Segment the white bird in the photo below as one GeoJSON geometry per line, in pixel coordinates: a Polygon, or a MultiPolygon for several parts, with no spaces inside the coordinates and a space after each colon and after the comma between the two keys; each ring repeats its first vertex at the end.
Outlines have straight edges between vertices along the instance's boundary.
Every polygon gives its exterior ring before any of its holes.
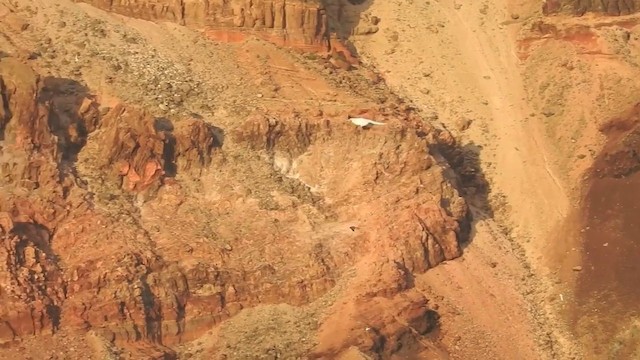
{"type": "Polygon", "coordinates": [[[365,128],[372,125],[386,125],[383,123],[374,121],[369,119],[357,117],[348,119],[354,124],[363,128],[365,128]]]}

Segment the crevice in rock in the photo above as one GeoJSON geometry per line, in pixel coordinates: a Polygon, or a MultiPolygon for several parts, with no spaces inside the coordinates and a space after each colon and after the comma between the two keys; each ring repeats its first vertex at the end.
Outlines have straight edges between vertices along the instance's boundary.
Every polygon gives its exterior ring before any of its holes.
{"type": "Polygon", "coordinates": [[[3,141],[5,138],[5,128],[8,122],[12,117],[11,109],[10,111],[9,106],[9,99],[6,87],[1,76],[0,79],[0,141],[3,141]]]}

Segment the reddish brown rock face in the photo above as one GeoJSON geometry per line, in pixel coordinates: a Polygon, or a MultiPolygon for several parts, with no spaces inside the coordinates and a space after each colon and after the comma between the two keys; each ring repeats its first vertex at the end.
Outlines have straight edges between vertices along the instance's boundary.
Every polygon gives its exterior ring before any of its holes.
{"type": "Polygon", "coordinates": [[[98,239],[106,241],[119,232],[112,229],[120,226],[96,212],[90,199],[93,194],[76,186],[83,182],[71,169],[75,167],[78,154],[86,144],[88,134],[95,131],[100,145],[94,167],[105,175],[114,174],[113,185],[121,185],[124,190],[138,192],[159,187],[167,176],[174,176],[177,171],[196,174],[211,162],[211,153],[217,144],[211,127],[198,120],[186,120],[176,127],[137,111],[118,106],[101,118],[96,104],[80,85],[70,80],[38,77],[30,68],[10,58],[0,60],[0,130],[0,186],[4,187],[0,194],[0,300],[3,304],[0,315],[4,321],[0,333],[0,342],[5,343],[24,336],[55,332],[61,327],[80,329],[102,324],[114,340],[146,340],[158,344],[171,341],[162,337],[171,334],[181,334],[187,286],[185,274],[151,254],[142,254],[132,249],[125,250],[107,263],[103,262],[106,247],[93,257],[89,252],[76,252],[98,239]],[[151,289],[165,280],[145,280],[152,266],[155,270],[168,269],[165,277],[172,285],[161,291],[151,289]],[[96,295],[96,291],[111,292],[117,301],[113,302],[107,297],[96,295]],[[62,271],[60,264],[74,265],[62,271]],[[155,296],[167,296],[167,301],[161,301],[155,296]]]}
{"type": "Polygon", "coordinates": [[[372,325],[372,333],[365,336],[321,338],[313,356],[332,356],[353,345],[366,352],[392,355],[403,347],[421,347],[419,337],[434,328],[437,318],[423,294],[412,290],[411,276],[461,255],[460,243],[468,236],[467,206],[456,190],[456,179],[447,176],[448,167],[434,144],[453,144],[450,134],[432,128],[404,108],[354,111],[387,123],[385,131],[356,129],[347,119],[348,111],[328,118],[317,112],[284,111],[254,115],[228,133],[223,147],[224,131],[202,120],[158,118],[122,104],[104,112],[83,87],[68,79],[39,78],[31,69],[9,58],[0,59],[1,176],[0,208],[0,317],[0,342],[9,343],[27,335],[56,332],[60,329],[92,330],[121,346],[132,343],[149,348],[147,354],[173,355],[168,346],[192,340],[244,309],[264,304],[306,305],[329,293],[351,268],[358,269],[349,296],[335,305],[334,314],[349,313],[345,320],[327,320],[326,326],[343,322],[345,335],[364,320],[372,325]]]}
{"type": "Polygon", "coordinates": [[[289,0],[273,1],[269,0],[249,1],[242,0],[224,1],[219,0],[211,1],[200,0],[196,1],[174,0],[161,1],[151,0],[123,1],[85,0],[75,0],[88,3],[105,10],[132,17],[150,20],[160,20],[176,22],[190,27],[205,30],[206,35],[215,40],[232,42],[244,40],[247,36],[256,36],[278,44],[313,51],[328,51],[330,47],[330,35],[328,29],[328,15],[321,1],[295,1],[289,0]]]}
{"type": "Polygon", "coordinates": [[[636,0],[608,0],[604,1],[586,0],[545,0],[543,7],[543,11],[546,15],[561,12],[568,12],[577,15],[582,15],[588,12],[600,13],[615,16],[632,14],[640,10],[640,1],[636,0]]]}

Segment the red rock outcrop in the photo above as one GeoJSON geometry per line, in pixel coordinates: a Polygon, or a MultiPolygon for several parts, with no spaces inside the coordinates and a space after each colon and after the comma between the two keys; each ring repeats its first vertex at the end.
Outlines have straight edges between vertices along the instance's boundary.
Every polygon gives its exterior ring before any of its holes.
{"type": "Polygon", "coordinates": [[[179,171],[197,171],[208,165],[211,161],[211,154],[215,146],[220,146],[217,141],[212,127],[200,120],[190,119],[180,123],[180,127],[176,130],[169,120],[162,118],[155,118],[143,112],[119,105],[104,116],[101,122],[102,131],[96,136],[108,146],[102,147],[102,153],[98,160],[103,168],[108,168],[117,174],[123,188],[132,191],[142,191],[152,187],[157,188],[166,176],[174,176],[179,171]]]}
{"type": "Polygon", "coordinates": [[[201,120],[156,118],[142,111],[121,105],[104,112],[82,86],[69,80],[37,77],[29,68],[9,58],[0,59],[1,182],[0,203],[0,301],[0,343],[10,343],[26,336],[66,329],[95,332],[123,347],[134,342],[138,356],[156,358],[175,354],[168,346],[195,339],[245,308],[263,304],[309,305],[333,289],[350,269],[358,269],[347,295],[333,306],[333,315],[321,325],[321,333],[339,324],[344,337],[321,337],[313,356],[332,356],[351,346],[385,356],[397,355],[403,346],[423,347],[421,337],[435,326],[437,317],[422,294],[413,290],[412,276],[461,255],[460,243],[468,236],[467,206],[456,190],[456,179],[437,150],[438,144],[453,143],[450,134],[431,128],[407,109],[382,109],[352,112],[387,122],[384,128],[361,130],[346,120],[346,113],[328,117],[321,114],[295,111],[253,115],[228,134],[223,147],[222,131],[201,120]],[[353,332],[364,321],[370,324],[371,333],[353,332]]]}
{"type": "MultiPolygon", "coordinates": [[[[339,149],[339,143],[348,143],[354,135],[351,123],[345,120],[310,119],[308,115],[292,114],[277,117],[269,116],[248,121],[247,128],[237,136],[237,140],[249,142],[254,149],[267,151],[272,156],[273,166],[286,176],[296,178],[314,191],[326,194],[327,201],[333,206],[340,206],[350,201],[353,211],[359,202],[378,209],[373,213],[386,215],[379,217],[374,215],[366,221],[374,225],[378,236],[388,241],[399,261],[412,271],[422,272],[435,265],[460,255],[458,236],[463,239],[466,235],[460,228],[460,222],[465,226],[467,206],[455,189],[450,188],[442,194],[439,183],[431,181],[436,177],[444,177],[447,166],[439,154],[429,152],[429,141],[436,142],[436,129],[417,129],[412,126],[393,122],[398,114],[368,111],[368,115],[380,119],[388,118],[391,122],[387,132],[365,131],[358,135],[348,148],[340,150],[340,156],[322,149],[339,149]],[[389,189],[391,183],[407,185],[392,193],[389,189]],[[402,237],[398,237],[396,229],[400,227],[406,229],[402,237]],[[441,197],[436,200],[431,196],[441,192],[441,197]],[[371,199],[377,199],[374,206],[371,199]],[[446,204],[444,210],[440,204],[446,204]],[[317,164],[322,164],[323,171],[317,164]]],[[[346,119],[348,114],[344,114],[338,119],[346,119]]]]}
{"type": "Polygon", "coordinates": [[[401,355],[400,348],[425,349],[420,337],[436,326],[437,314],[430,309],[423,295],[412,290],[411,277],[461,254],[460,241],[467,238],[467,205],[451,184],[443,180],[448,167],[434,148],[439,141],[453,140],[445,134],[424,124],[418,119],[384,108],[380,111],[367,111],[363,115],[387,122],[386,129],[357,130],[348,120],[346,113],[330,119],[295,113],[260,116],[250,120],[236,136],[236,141],[248,143],[253,149],[267,154],[274,167],[285,176],[302,182],[315,193],[324,198],[324,205],[336,214],[338,222],[351,222],[356,225],[355,236],[341,236],[337,241],[350,252],[348,258],[332,247],[326,249],[337,268],[343,268],[355,262],[358,273],[350,286],[351,296],[335,305],[332,316],[322,324],[319,343],[310,356],[320,358],[334,358],[346,349],[355,346],[365,353],[375,353],[384,357],[401,355]]]}
{"type": "Polygon", "coordinates": [[[587,0],[546,0],[543,5],[543,13],[546,15],[562,12],[569,13],[576,15],[582,15],[588,12],[600,13],[615,16],[632,14],[640,10],[640,1],[636,0],[607,0],[603,1],[587,0]]]}
{"type": "MultiPolygon", "coordinates": [[[[219,0],[211,1],[199,0],[195,1],[175,0],[160,1],[152,0],[138,0],[134,1],[76,0],[76,1],[89,3],[99,8],[127,16],[149,20],[159,20],[175,22],[191,27],[204,30],[206,36],[216,40],[230,42],[242,41],[249,36],[256,36],[280,45],[311,51],[328,51],[332,48],[331,41],[338,42],[329,30],[329,16],[323,2],[319,0],[263,0],[251,1],[241,0],[225,1],[219,0]]],[[[339,51],[346,51],[346,48],[336,44],[339,51]]]]}
{"type": "Polygon", "coordinates": [[[64,281],[56,260],[57,256],[51,246],[51,229],[66,212],[62,200],[70,184],[58,165],[58,161],[61,157],[57,139],[49,125],[50,120],[55,121],[52,100],[46,97],[46,91],[41,92],[41,97],[37,95],[47,81],[39,79],[33,71],[11,58],[0,59],[0,131],[0,192],[0,238],[2,242],[0,249],[0,285],[0,300],[3,304],[0,315],[5,320],[0,330],[0,342],[12,341],[19,336],[55,330],[60,324],[60,309],[65,297],[64,281]]]}
{"type": "Polygon", "coordinates": [[[124,324],[111,330],[112,338],[135,340],[147,339],[152,343],[162,344],[163,321],[174,322],[164,334],[180,334],[180,318],[187,286],[185,277],[152,253],[142,254],[132,247],[114,251],[115,257],[106,265],[101,265],[105,249],[94,252],[81,250],[94,245],[97,238],[108,242],[113,235],[123,235],[125,242],[139,235],[127,232],[127,225],[117,224],[94,209],[90,193],[77,186],[86,181],[77,177],[73,170],[78,153],[86,143],[89,132],[96,132],[100,156],[95,165],[106,173],[119,170],[123,163],[131,167],[126,175],[139,171],[143,175],[151,174],[149,164],[157,166],[150,177],[129,181],[127,190],[142,190],[155,180],[161,180],[169,163],[176,166],[172,171],[195,172],[209,164],[214,146],[218,146],[211,126],[199,120],[187,120],[175,129],[166,127],[149,116],[118,106],[101,119],[96,102],[82,92],[82,87],[70,80],[38,77],[31,69],[11,58],[0,59],[0,117],[1,121],[0,146],[0,240],[0,300],[3,305],[1,311],[0,343],[11,342],[28,335],[57,331],[60,327],[85,328],[97,325],[106,326],[112,321],[124,324]],[[150,266],[164,274],[147,278],[150,266]],[[109,289],[116,302],[99,294],[109,289]],[[115,231],[111,228],[124,228],[124,233],[115,231]],[[61,270],[60,262],[71,267],[61,270]]]}

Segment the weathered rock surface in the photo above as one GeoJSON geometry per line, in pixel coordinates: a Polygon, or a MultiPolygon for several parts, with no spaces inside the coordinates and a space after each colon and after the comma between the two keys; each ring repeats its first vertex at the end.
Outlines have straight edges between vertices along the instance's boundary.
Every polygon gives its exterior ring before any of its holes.
{"type": "Polygon", "coordinates": [[[155,118],[145,113],[119,105],[104,116],[101,123],[104,130],[95,135],[97,141],[102,141],[106,144],[99,159],[103,168],[111,168],[118,176],[123,188],[132,191],[141,191],[155,185],[157,187],[166,176],[174,176],[178,172],[198,170],[209,165],[213,148],[220,145],[215,138],[213,127],[200,120],[193,119],[181,123],[181,127],[176,130],[169,119],[161,118],[155,118]]]}
{"type": "Polygon", "coordinates": [[[545,0],[543,7],[543,11],[546,15],[560,12],[564,12],[578,15],[582,15],[588,12],[601,13],[615,16],[632,14],[640,10],[640,1],[636,0],[607,0],[603,1],[587,0],[545,0]]]}
{"type": "Polygon", "coordinates": [[[0,273],[1,281],[0,300],[2,304],[1,316],[5,320],[1,331],[1,342],[11,341],[22,335],[53,331],[59,327],[61,307],[65,297],[65,284],[51,243],[52,237],[51,230],[65,213],[63,197],[71,185],[59,165],[62,155],[49,121],[54,127],[63,109],[52,110],[56,101],[47,97],[47,91],[38,92],[50,81],[39,79],[31,69],[10,58],[0,59],[0,102],[2,125],[0,136],[0,195],[0,237],[2,244],[0,251],[1,264],[0,273]]]}
{"type": "MultiPolygon", "coordinates": [[[[433,154],[429,151],[429,138],[435,143],[436,129],[426,129],[419,132],[403,123],[393,123],[398,114],[369,111],[366,115],[380,119],[388,118],[391,123],[389,131],[382,133],[373,131],[361,133],[348,149],[342,149],[339,156],[324,149],[339,149],[354,133],[354,127],[346,120],[309,119],[308,115],[292,114],[277,117],[267,116],[247,121],[247,128],[238,135],[238,141],[248,141],[254,149],[266,151],[272,159],[274,167],[286,177],[298,179],[314,193],[325,194],[325,200],[331,207],[341,207],[349,202],[353,205],[363,203],[370,209],[377,208],[374,214],[386,214],[380,217],[373,215],[365,221],[374,225],[378,236],[389,241],[388,245],[397,255],[400,262],[410,270],[421,272],[446,260],[460,256],[458,237],[464,238],[467,234],[460,230],[460,222],[464,224],[467,208],[464,201],[453,187],[446,185],[443,192],[435,178],[443,178],[447,166],[437,153],[433,154]],[[411,232],[414,236],[400,237],[394,235],[399,227],[411,232]],[[390,191],[393,182],[398,186],[397,190],[390,191]],[[433,194],[440,194],[435,199],[433,194]]],[[[378,243],[376,247],[382,247],[386,243],[378,243]]]]}
{"type": "Polygon", "coordinates": [[[126,1],[122,0],[113,1],[97,0],[75,0],[88,3],[105,10],[136,18],[169,21],[200,29],[205,29],[206,35],[217,40],[232,41],[240,41],[250,34],[284,45],[311,50],[329,50],[330,35],[328,25],[328,15],[322,0],[283,0],[279,1],[265,0],[251,1],[239,0],[227,1],[217,0],[213,1],[199,0],[169,0],[165,1],[149,0],[126,1]]]}
{"type": "MultiPolygon", "coordinates": [[[[73,168],[79,151],[85,145],[88,133],[97,130],[102,152],[97,165],[107,173],[128,166],[126,190],[138,191],[165,176],[167,164],[176,165],[172,171],[196,171],[209,164],[215,142],[212,127],[196,120],[184,122],[177,130],[153,126],[153,121],[138,112],[117,107],[107,114],[102,122],[95,102],[83,94],[79,85],[69,80],[38,77],[31,69],[11,58],[0,59],[0,89],[2,128],[0,148],[0,236],[3,244],[1,248],[0,291],[2,326],[0,333],[1,343],[9,342],[28,335],[55,332],[62,326],[86,328],[115,321],[124,325],[114,329],[113,337],[135,340],[146,339],[161,344],[162,321],[170,319],[179,324],[169,328],[180,334],[180,313],[186,287],[184,276],[149,253],[143,255],[132,249],[112,252],[116,256],[105,265],[98,259],[106,259],[101,249],[92,258],[91,251],[80,251],[99,239],[106,241],[118,232],[109,227],[127,228],[109,221],[96,212],[90,199],[92,195],[76,185],[85,182],[74,174],[73,168]],[[148,288],[162,283],[162,276],[170,278],[171,287],[157,293],[168,296],[163,308],[148,288]],[[168,275],[157,275],[160,279],[146,282],[147,266],[168,270],[168,275]],[[73,265],[62,271],[59,264],[73,265]],[[110,296],[100,296],[101,292],[112,291],[110,296]],[[163,315],[162,311],[172,311],[175,315],[163,315]]],[[[121,240],[141,235],[130,234],[121,240]]]]}
{"type": "MultiPolygon", "coordinates": [[[[391,356],[404,346],[422,347],[422,336],[434,327],[436,315],[423,295],[412,289],[412,276],[461,255],[460,243],[468,237],[467,205],[456,189],[456,178],[438,152],[438,143],[453,144],[451,136],[431,128],[404,106],[350,112],[388,123],[383,129],[359,130],[346,120],[346,111],[328,114],[308,109],[256,113],[225,131],[197,118],[160,118],[125,104],[106,108],[79,82],[58,78],[39,78],[30,68],[9,57],[0,59],[0,259],[1,342],[11,344],[31,335],[86,330],[119,346],[134,344],[139,359],[174,355],[169,347],[195,339],[245,309],[271,304],[333,308],[333,314],[321,323],[321,332],[343,322],[348,328],[366,320],[376,330],[374,341],[362,336],[320,337],[316,348],[306,351],[318,356],[332,356],[353,345],[364,352],[391,356]],[[343,301],[330,300],[334,291],[343,301]]],[[[162,7],[150,2],[93,2],[98,7],[143,19],[176,21],[188,26],[266,34],[310,47],[325,43],[328,35],[326,10],[316,2],[252,2],[254,9],[229,3],[215,7],[212,2],[174,2],[162,7]]]]}
{"type": "Polygon", "coordinates": [[[0,59],[0,120],[2,140],[0,150],[0,259],[1,343],[13,343],[27,336],[68,330],[81,331],[92,330],[97,336],[124,347],[134,344],[137,356],[155,358],[175,356],[171,346],[195,339],[245,309],[268,304],[310,306],[334,291],[342,301],[320,302],[319,308],[331,307],[329,316],[319,324],[321,332],[316,347],[308,349],[310,356],[336,356],[351,347],[380,356],[402,355],[401,348],[425,349],[423,336],[435,327],[437,316],[422,293],[413,289],[412,276],[460,255],[469,230],[466,203],[458,193],[455,176],[438,151],[439,145],[454,145],[451,135],[427,125],[407,107],[395,106],[338,113],[327,116],[314,110],[257,112],[226,133],[201,119],[159,118],[123,104],[103,109],[84,87],[69,79],[39,78],[31,69],[9,57],[0,59]],[[384,128],[361,130],[346,120],[348,114],[374,118],[387,124],[384,128]],[[323,336],[338,323],[343,336],[323,336]],[[371,333],[356,332],[362,322],[370,323],[371,333]]]}

